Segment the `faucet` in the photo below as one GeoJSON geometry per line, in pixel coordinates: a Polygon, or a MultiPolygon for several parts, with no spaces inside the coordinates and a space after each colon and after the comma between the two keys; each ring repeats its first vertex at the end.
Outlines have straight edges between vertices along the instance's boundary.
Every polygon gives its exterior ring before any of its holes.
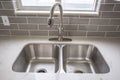
{"type": "Polygon", "coordinates": [[[50,27],[52,27],[54,23],[54,18],[53,17],[54,11],[57,6],[59,7],[60,15],[60,22],[58,30],[58,41],[62,41],[63,39],[63,12],[62,5],[59,3],[55,3],[52,7],[50,11],[50,15],[48,21],[49,28],[50,27]]]}

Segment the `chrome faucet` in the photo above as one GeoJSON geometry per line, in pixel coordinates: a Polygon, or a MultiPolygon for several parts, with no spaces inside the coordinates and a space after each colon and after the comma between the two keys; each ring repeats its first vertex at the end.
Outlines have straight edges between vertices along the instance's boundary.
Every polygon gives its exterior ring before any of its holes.
{"type": "Polygon", "coordinates": [[[53,17],[54,11],[57,6],[59,7],[60,15],[60,22],[58,30],[58,41],[62,41],[63,37],[63,12],[62,5],[59,3],[55,3],[52,7],[50,13],[49,20],[48,18],[48,23],[49,27],[52,27],[54,23],[54,21],[53,17]]]}
{"type": "Polygon", "coordinates": [[[59,3],[55,3],[52,7],[50,11],[50,15],[48,19],[48,24],[51,29],[52,25],[53,27],[54,21],[53,15],[56,7],[58,6],[59,7],[60,15],[60,21],[58,31],[58,38],[52,38],[48,40],[52,40],[55,41],[53,40],[58,41],[72,41],[72,40],[67,38],[63,38],[63,9],[61,4],[59,3]]]}

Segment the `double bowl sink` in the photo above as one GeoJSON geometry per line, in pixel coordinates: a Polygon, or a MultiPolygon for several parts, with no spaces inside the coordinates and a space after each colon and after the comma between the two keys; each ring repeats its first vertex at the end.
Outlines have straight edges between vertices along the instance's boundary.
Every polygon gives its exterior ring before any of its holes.
{"type": "Polygon", "coordinates": [[[62,72],[67,73],[76,73],[80,74],[91,73],[97,74],[97,73],[101,74],[108,73],[110,70],[108,65],[105,60],[103,56],[100,52],[95,46],[87,44],[27,44],[20,53],[16,60],[15,61],[12,68],[14,72],[24,72],[41,73],[58,73],[62,71],[62,72]]]}

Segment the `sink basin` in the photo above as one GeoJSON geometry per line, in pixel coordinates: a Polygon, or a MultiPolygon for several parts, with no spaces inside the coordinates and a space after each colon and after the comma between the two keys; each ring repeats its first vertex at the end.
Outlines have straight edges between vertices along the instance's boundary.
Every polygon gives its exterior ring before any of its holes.
{"type": "Polygon", "coordinates": [[[63,52],[64,58],[63,57],[64,61],[63,61],[64,63],[64,69],[66,73],[108,73],[110,70],[105,60],[100,52],[95,46],[91,45],[68,45],[63,48],[63,52]]]}
{"type": "Polygon", "coordinates": [[[14,72],[24,72],[41,73],[101,73],[99,74],[108,73],[110,71],[109,67],[106,62],[104,58],[100,52],[95,46],[91,45],[87,45],[79,44],[80,45],[72,44],[27,44],[21,51],[19,55],[15,61],[12,68],[14,72]]]}
{"type": "Polygon", "coordinates": [[[16,60],[13,65],[13,71],[18,72],[27,72],[42,73],[56,73],[58,69],[57,58],[58,51],[58,47],[56,45],[50,44],[30,44],[25,46],[16,60]]]}

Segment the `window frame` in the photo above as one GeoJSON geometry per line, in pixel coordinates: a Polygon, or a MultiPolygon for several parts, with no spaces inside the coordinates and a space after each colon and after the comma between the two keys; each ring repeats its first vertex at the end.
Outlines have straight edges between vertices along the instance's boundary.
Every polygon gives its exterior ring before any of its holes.
{"type": "MultiPolygon", "coordinates": [[[[51,7],[50,6],[46,7],[47,6],[43,7],[45,6],[41,7],[38,8],[40,9],[42,10],[43,8],[43,11],[36,11],[38,10],[34,11],[30,10],[31,9],[35,9],[39,7],[38,6],[36,7],[31,6],[33,7],[27,7],[29,8],[22,6],[22,4],[21,0],[13,0],[15,14],[36,14],[47,15],[51,12],[49,10],[48,12],[48,7],[50,10],[51,7]]],[[[96,1],[94,5],[95,9],[91,11],[89,10],[88,12],[87,10],[85,11],[75,10],[77,11],[73,10],[75,11],[69,10],[63,11],[64,15],[71,15],[75,14],[86,15],[91,15],[95,16],[99,15],[99,11],[101,3],[101,0],[94,0],[96,1]]],[[[55,14],[59,14],[59,11],[55,11],[55,14]]],[[[56,0],[54,1],[61,2],[61,0],[60,0],[56,0]]]]}

